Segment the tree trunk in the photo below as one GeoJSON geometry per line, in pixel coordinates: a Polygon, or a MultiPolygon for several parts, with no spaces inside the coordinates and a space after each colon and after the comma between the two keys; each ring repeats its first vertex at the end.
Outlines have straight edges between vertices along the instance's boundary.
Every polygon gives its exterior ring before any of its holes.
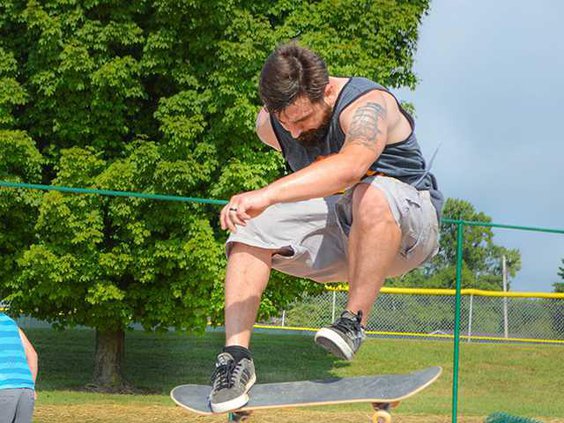
{"type": "Polygon", "coordinates": [[[93,382],[99,388],[105,390],[116,391],[121,390],[124,386],[124,382],[122,372],[122,366],[124,354],[125,333],[123,329],[113,330],[103,330],[96,329],[95,361],[93,382]]]}

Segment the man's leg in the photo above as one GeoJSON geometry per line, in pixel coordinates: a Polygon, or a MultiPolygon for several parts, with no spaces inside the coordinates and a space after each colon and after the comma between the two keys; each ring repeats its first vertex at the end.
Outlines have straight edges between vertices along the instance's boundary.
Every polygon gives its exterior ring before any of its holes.
{"type": "Polygon", "coordinates": [[[18,402],[20,394],[21,389],[0,389],[0,423],[12,423],[14,420],[18,402]]]}
{"type": "Polygon", "coordinates": [[[362,323],[365,324],[373,305],[386,277],[390,274],[391,267],[399,253],[401,238],[401,231],[391,211],[385,194],[378,188],[365,184],[360,184],[356,187],[353,197],[353,220],[349,237],[349,296],[346,309],[355,313],[362,311],[362,323]]]}
{"type": "Polygon", "coordinates": [[[217,357],[215,370],[212,376],[213,387],[210,396],[210,406],[214,412],[225,412],[242,407],[248,402],[248,392],[256,380],[255,369],[249,347],[253,326],[255,322],[262,294],[268,282],[270,274],[273,250],[254,247],[241,243],[235,242],[232,246],[228,260],[225,285],[225,321],[226,341],[224,349],[217,357]]]}
{"type": "Polygon", "coordinates": [[[15,420],[13,420],[13,423],[31,423],[32,421],[35,400],[34,399],[34,391],[30,389],[21,389],[20,393],[20,397],[18,402],[16,411],[15,420]]]}
{"type": "Polygon", "coordinates": [[[252,329],[255,322],[262,294],[269,280],[272,258],[272,250],[258,248],[240,243],[234,243],[228,259],[225,286],[225,318],[226,346],[236,346],[249,347],[252,329]]]}
{"type": "Polygon", "coordinates": [[[347,309],[329,328],[323,328],[316,333],[315,341],[336,356],[344,359],[351,360],[365,338],[363,326],[366,322],[373,304],[399,252],[401,241],[401,231],[391,211],[385,194],[378,188],[365,184],[358,184],[353,192],[352,203],[352,223],[349,235],[348,260],[349,274],[349,296],[347,304],[347,309]]]}

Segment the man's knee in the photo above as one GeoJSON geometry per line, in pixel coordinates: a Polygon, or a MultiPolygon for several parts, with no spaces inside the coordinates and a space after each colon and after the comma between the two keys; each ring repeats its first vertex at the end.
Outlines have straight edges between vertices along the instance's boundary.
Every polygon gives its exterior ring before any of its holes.
{"type": "Polygon", "coordinates": [[[361,182],[355,189],[353,196],[353,225],[364,227],[373,227],[377,224],[389,225],[398,228],[397,223],[392,213],[385,193],[381,189],[361,182]]]}

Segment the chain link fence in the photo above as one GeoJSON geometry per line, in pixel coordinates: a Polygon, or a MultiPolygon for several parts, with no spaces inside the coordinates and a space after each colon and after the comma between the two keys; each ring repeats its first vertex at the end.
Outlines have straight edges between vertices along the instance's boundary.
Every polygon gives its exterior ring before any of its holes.
{"type": "MultiPolygon", "coordinates": [[[[461,339],[468,342],[532,342],[558,344],[564,345],[564,294],[530,293],[508,293],[473,290],[463,290],[461,309],[461,324],[460,329],[461,339]]],[[[366,329],[368,334],[383,336],[428,338],[433,339],[452,339],[454,331],[455,299],[454,290],[439,290],[383,288],[369,317],[366,329]]],[[[271,321],[260,324],[259,327],[274,327],[303,330],[315,330],[333,322],[346,306],[347,296],[346,290],[329,290],[321,295],[305,297],[295,302],[293,306],[271,321]]]]}
{"type": "MultiPolygon", "coordinates": [[[[564,345],[564,294],[530,293],[504,293],[497,291],[462,290],[460,335],[464,342],[532,342],[564,345]]],[[[452,339],[454,331],[454,315],[455,299],[453,290],[438,290],[383,288],[370,315],[366,327],[367,335],[382,336],[439,339],[452,339]]],[[[313,331],[332,323],[346,307],[347,295],[346,289],[332,289],[320,295],[304,297],[295,302],[289,309],[267,322],[261,322],[257,327],[313,331]]],[[[17,320],[21,327],[27,328],[52,327],[49,323],[26,316],[22,316],[17,320]]],[[[6,304],[0,303],[0,310],[8,308],[6,304]]]]}

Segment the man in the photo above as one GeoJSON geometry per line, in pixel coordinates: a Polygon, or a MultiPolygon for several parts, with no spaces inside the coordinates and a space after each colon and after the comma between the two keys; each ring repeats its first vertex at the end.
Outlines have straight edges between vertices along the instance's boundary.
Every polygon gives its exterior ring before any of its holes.
{"type": "Polygon", "coordinates": [[[35,384],[38,368],[38,359],[36,351],[23,332],[12,319],[0,311],[0,423],[31,423],[35,399],[35,384]]]}
{"type": "Polygon", "coordinates": [[[426,169],[414,132],[414,120],[385,88],[367,79],[330,77],[322,59],[312,52],[293,43],[280,47],[269,56],[261,72],[259,90],[264,106],[257,116],[257,134],[262,141],[282,153],[293,173],[261,189],[233,196],[220,213],[221,227],[231,232],[226,246],[228,259],[225,287],[225,348],[217,357],[210,403],[214,411],[223,412],[241,407],[248,401],[247,392],[256,379],[253,361],[248,348],[261,297],[272,269],[321,282],[348,281],[350,289],[346,309],[332,325],[317,332],[314,341],[341,359],[351,360],[364,338],[364,328],[372,306],[386,277],[403,274],[431,258],[438,250],[438,219],[443,200],[434,177],[426,169]]]}

